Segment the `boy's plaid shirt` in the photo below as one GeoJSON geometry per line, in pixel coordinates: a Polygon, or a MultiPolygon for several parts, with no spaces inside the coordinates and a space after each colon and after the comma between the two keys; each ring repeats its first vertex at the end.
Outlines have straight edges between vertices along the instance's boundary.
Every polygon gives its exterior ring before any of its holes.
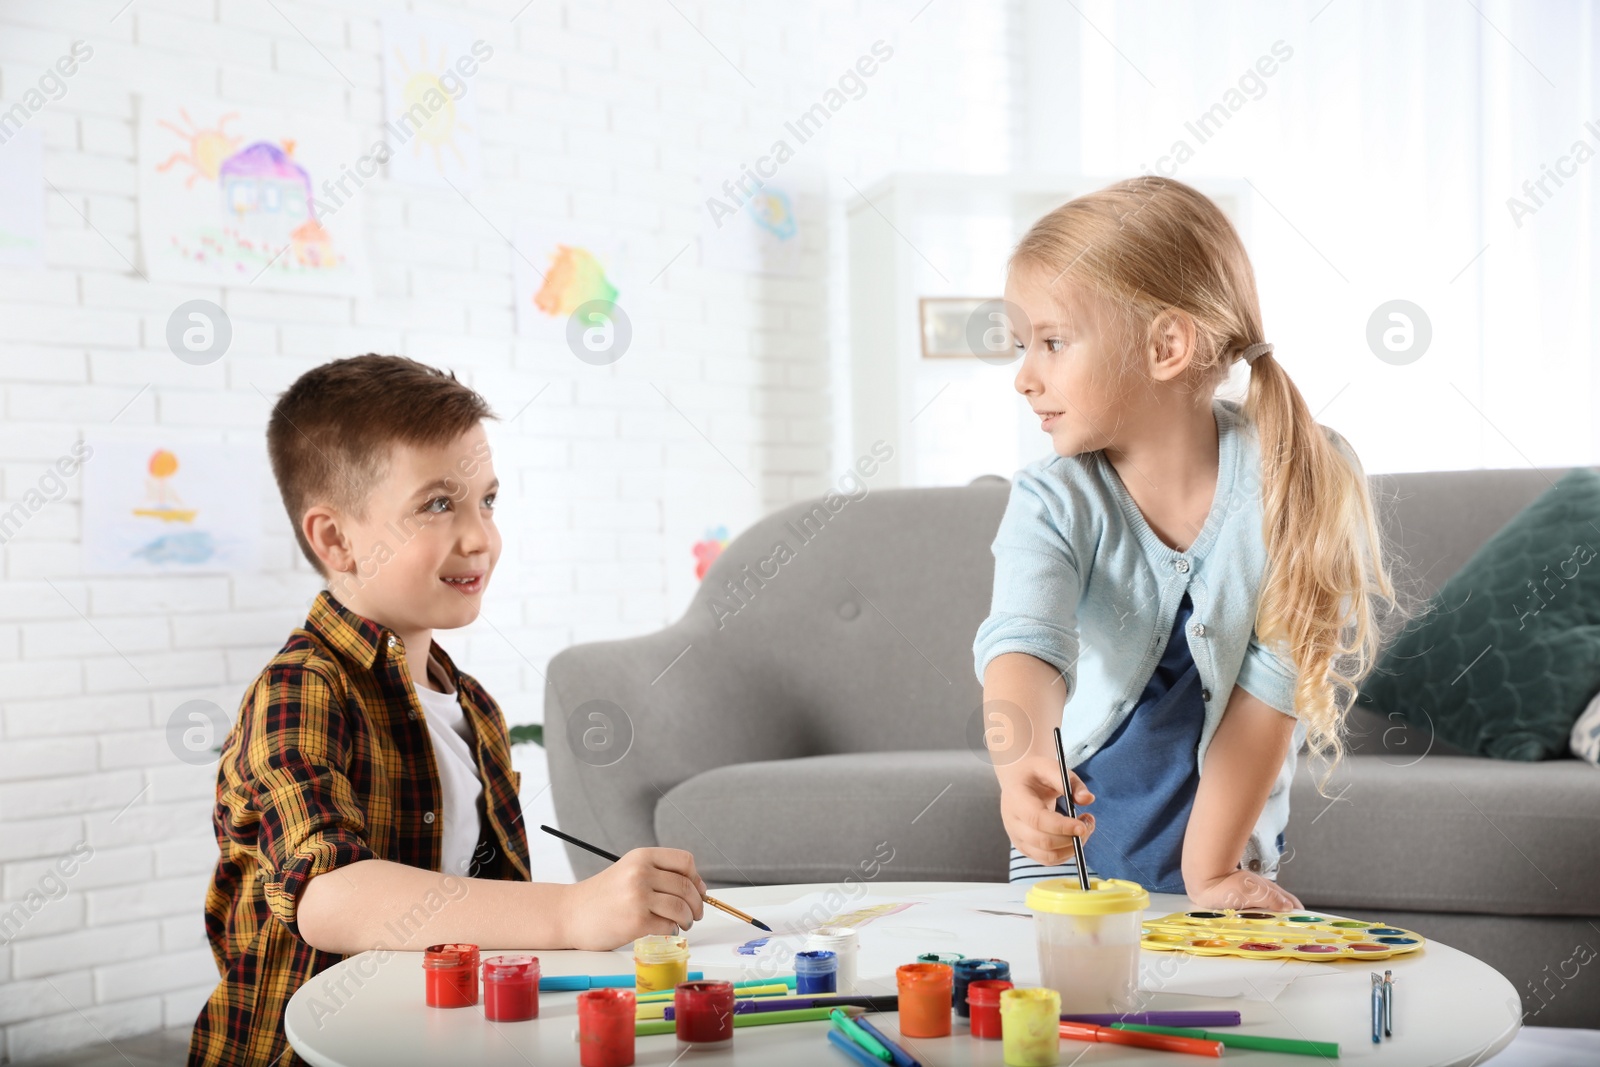
{"type": "MultiPolygon", "coordinates": [[[[296,631],[248,692],[220,759],[214,823],[221,854],[205,903],[207,932],[222,979],[197,1019],[188,1055],[190,1065],[287,1065],[300,1063],[287,1044],[282,1020],[289,997],[315,975],[346,957],[316,950],[298,936],[296,906],[309,879],[361,860],[379,858],[438,871],[442,846],[441,787],[423,711],[413,689],[399,640],[392,632],[349,611],[325,591],[317,597],[304,628],[296,631]]],[[[504,718],[489,695],[435,644],[431,652],[453,682],[475,737],[474,750],[484,790],[484,809],[473,877],[529,880],[528,848],[504,718]]],[[[396,929],[413,930],[429,916],[423,911],[395,918],[396,929]]]]}

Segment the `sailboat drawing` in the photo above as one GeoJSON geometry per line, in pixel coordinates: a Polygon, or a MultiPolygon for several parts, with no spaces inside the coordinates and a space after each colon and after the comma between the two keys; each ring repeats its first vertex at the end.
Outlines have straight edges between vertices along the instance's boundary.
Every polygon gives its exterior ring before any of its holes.
{"type": "Polygon", "coordinates": [[[195,509],[183,507],[181,500],[170,486],[170,479],[177,472],[179,465],[176,455],[165,449],[158,449],[150,458],[148,469],[151,477],[147,482],[146,505],[132,509],[135,516],[158,519],[167,522],[192,523],[199,512],[195,509]]]}

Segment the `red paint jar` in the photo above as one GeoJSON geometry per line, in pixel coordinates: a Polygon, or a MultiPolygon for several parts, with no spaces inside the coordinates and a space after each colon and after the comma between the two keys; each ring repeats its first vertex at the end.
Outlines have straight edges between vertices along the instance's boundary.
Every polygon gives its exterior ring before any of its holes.
{"type": "Polygon", "coordinates": [[[581,1067],[628,1067],[635,1062],[635,1031],[637,1004],[633,990],[613,988],[585,990],[577,995],[581,1067]]]}
{"type": "Polygon", "coordinates": [[[529,955],[507,955],[486,959],[482,966],[483,996],[486,1019],[497,1022],[513,1022],[538,1018],[538,988],[540,976],[540,965],[537,958],[529,955]]]}
{"type": "Polygon", "coordinates": [[[680,1046],[688,1045],[698,1048],[711,1048],[732,1043],[734,1025],[735,990],[732,982],[723,980],[701,980],[681,983],[675,987],[674,1010],[677,1036],[680,1046]]]}
{"type": "Polygon", "coordinates": [[[476,1005],[478,1001],[478,972],[479,946],[467,944],[441,944],[428,947],[424,952],[423,967],[425,974],[426,1004],[431,1007],[456,1008],[476,1005]]]}
{"type": "Polygon", "coordinates": [[[1002,1039],[1002,1028],[999,1008],[1001,992],[1013,988],[1013,983],[1007,980],[987,979],[969,983],[967,989],[967,1001],[970,1011],[970,1027],[973,1038],[1002,1039]]]}
{"type": "Polygon", "coordinates": [[[902,1035],[912,1038],[928,1038],[948,1036],[951,1032],[952,1021],[953,971],[950,965],[942,963],[915,963],[900,966],[897,970],[899,1001],[899,1024],[902,1035]]]}

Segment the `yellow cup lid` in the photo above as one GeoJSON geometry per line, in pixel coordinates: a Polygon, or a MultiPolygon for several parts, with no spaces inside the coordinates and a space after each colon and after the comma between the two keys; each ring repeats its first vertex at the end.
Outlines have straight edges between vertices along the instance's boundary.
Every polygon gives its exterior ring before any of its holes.
{"type": "Polygon", "coordinates": [[[1142,886],[1128,880],[1091,878],[1089,892],[1082,891],[1076,878],[1057,878],[1036,882],[1027,893],[1025,903],[1033,911],[1072,915],[1099,915],[1143,911],[1149,906],[1149,894],[1142,886]]]}

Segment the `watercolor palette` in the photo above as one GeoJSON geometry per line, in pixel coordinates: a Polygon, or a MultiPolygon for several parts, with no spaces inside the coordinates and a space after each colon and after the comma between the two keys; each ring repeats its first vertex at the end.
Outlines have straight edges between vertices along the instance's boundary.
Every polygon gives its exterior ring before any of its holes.
{"type": "Polygon", "coordinates": [[[1253,910],[1200,910],[1176,913],[1143,923],[1141,946],[1147,949],[1217,956],[1222,955],[1270,959],[1296,958],[1317,960],[1380,959],[1420,950],[1426,942],[1419,934],[1380,922],[1324,916],[1311,912],[1276,912],[1253,910]]]}

